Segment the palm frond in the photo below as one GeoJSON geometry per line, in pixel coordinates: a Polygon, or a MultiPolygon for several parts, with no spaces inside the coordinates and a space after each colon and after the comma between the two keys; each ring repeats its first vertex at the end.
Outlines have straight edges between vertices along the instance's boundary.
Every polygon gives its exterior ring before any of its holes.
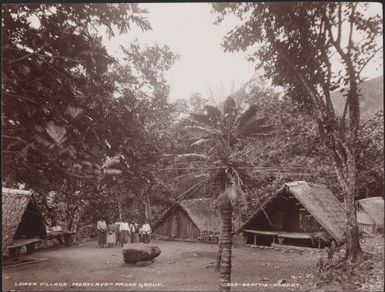
{"type": "Polygon", "coordinates": [[[225,100],[224,105],[224,116],[223,118],[226,132],[227,136],[231,135],[231,131],[234,126],[236,120],[237,112],[235,101],[230,97],[229,97],[225,100]]]}
{"type": "Polygon", "coordinates": [[[223,104],[224,110],[224,114],[237,115],[236,104],[233,98],[229,96],[229,98],[228,96],[224,102],[224,106],[223,104]]]}
{"type": "Polygon", "coordinates": [[[176,160],[193,159],[210,160],[210,157],[206,155],[197,153],[187,153],[183,154],[178,154],[174,157],[176,157],[176,160]]]}
{"type": "Polygon", "coordinates": [[[215,144],[215,149],[220,158],[222,162],[227,163],[232,151],[232,149],[227,140],[223,139],[219,136],[215,136],[217,137],[213,137],[213,141],[215,144]]]}
{"type": "Polygon", "coordinates": [[[238,119],[237,122],[237,126],[240,128],[248,122],[251,118],[255,117],[258,111],[258,105],[254,104],[251,104],[248,109],[244,112],[241,115],[238,119]]]}
{"type": "Polygon", "coordinates": [[[212,122],[210,118],[205,114],[190,113],[190,120],[193,122],[197,123],[210,127],[212,126],[212,122]]]}
{"type": "Polygon", "coordinates": [[[195,141],[195,142],[190,145],[192,146],[196,146],[201,145],[205,143],[207,143],[211,141],[212,141],[211,137],[202,137],[204,138],[200,138],[200,139],[195,141]]]}
{"type": "Polygon", "coordinates": [[[195,125],[193,126],[185,126],[184,129],[190,130],[191,133],[194,133],[200,135],[208,135],[206,134],[213,135],[219,135],[221,134],[220,131],[210,128],[195,125]]]}
{"type": "Polygon", "coordinates": [[[205,105],[203,109],[206,114],[207,115],[211,117],[209,118],[217,119],[221,119],[222,114],[220,110],[217,107],[209,105],[205,105]]]}
{"type": "Polygon", "coordinates": [[[210,178],[207,178],[207,177],[200,180],[195,184],[180,195],[178,196],[177,201],[178,202],[182,201],[183,200],[187,199],[187,197],[193,193],[192,191],[197,189],[208,183],[208,182],[210,178]]]}
{"type": "Polygon", "coordinates": [[[274,130],[273,126],[269,124],[265,124],[266,120],[265,118],[253,118],[247,122],[243,123],[241,127],[240,123],[234,130],[233,134],[237,137],[245,137],[254,135],[269,134],[274,130]]]}
{"type": "Polygon", "coordinates": [[[207,172],[203,172],[200,170],[193,173],[189,173],[178,176],[173,178],[174,179],[180,181],[178,182],[185,180],[189,180],[198,178],[203,177],[208,177],[208,173],[207,172]]]}
{"type": "Polygon", "coordinates": [[[222,122],[222,115],[221,111],[217,108],[213,106],[209,105],[205,105],[207,106],[204,106],[204,112],[210,121],[211,128],[212,127],[216,129],[220,129],[223,127],[222,122]]]}

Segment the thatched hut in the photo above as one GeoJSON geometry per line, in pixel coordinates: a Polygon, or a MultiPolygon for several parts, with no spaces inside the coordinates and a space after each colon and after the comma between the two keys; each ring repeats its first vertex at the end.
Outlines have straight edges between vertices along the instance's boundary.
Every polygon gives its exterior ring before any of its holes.
{"type": "Polygon", "coordinates": [[[153,233],[161,238],[176,240],[211,242],[217,242],[219,237],[220,229],[220,219],[214,210],[214,200],[207,198],[200,198],[198,199],[184,200],[174,205],[165,212],[156,222],[153,227],[153,233]]]}
{"type": "Polygon", "coordinates": [[[376,233],[383,232],[384,222],[384,199],[381,197],[372,197],[364,199],[357,201],[357,220],[360,231],[366,232],[370,234],[374,234],[376,233]]]}
{"type": "Polygon", "coordinates": [[[32,192],[25,190],[2,188],[2,253],[5,254],[9,246],[13,244],[14,245],[16,241],[23,241],[23,244],[28,244],[27,241],[32,239],[41,238],[46,236],[46,230],[44,220],[35,203],[32,196],[32,192]]]}
{"type": "Polygon", "coordinates": [[[345,213],[342,205],[328,188],[324,186],[300,181],[285,184],[279,191],[261,204],[249,218],[239,229],[236,233],[243,232],[246,243],[257,245],[271,245],[272,243],[319,247],[330,244],[333,239],[338,245],[344,241],[344,223],[345,213]]]}

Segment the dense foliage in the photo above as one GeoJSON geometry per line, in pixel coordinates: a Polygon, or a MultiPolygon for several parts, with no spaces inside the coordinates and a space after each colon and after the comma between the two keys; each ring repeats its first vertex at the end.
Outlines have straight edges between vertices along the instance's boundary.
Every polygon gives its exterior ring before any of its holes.
{"type": "Polygon", "coordinates": [[[327,147],[329,157],[333,164],[335,173],[343,195],[347,223],[346,227],[347,251],[346,256],[355,261],[360,251],[354,201],[357,189],[357,172],[359,151],[358,147],[360,123],[360,99],[359,84],[362,80],[361,72],[382,48],[380,41],[382,34],[382,20],[379,15],[368,16],[366,12],[368,5],[364,3],[299,3],[214,3],[213,8],[219,15],[217,21],[221,22],[226,15],[230,13],[240,17],[243,23],[230,31],[225,38],[224,45],[225,50],[232,51],[252,49],[251,61],[258,61],[266,76],[272,80],[273,84],[284,87],[288,97],[301,107],[302,114],[309,114],[317,124],[317,130],[321,137],[322,144],[327,147]],[[342,115],[337,115],[330,95],[338,87],[346,91],[346,101],[342,115]]]}
{"type": "MultiPolygon", "coordinates": [[[[133,24],[145,31],[151,28],[139,4],[10,4],[2,6],[3,46],[2,90],[3,124],[3,184],[12,188],[20,183],[34,190],[51,226],[63,221],[68,228],[75,228],[79,220],[85,224],[92,223],[98,216],[106,215],[110,221],[125,218],[131,221],[157,218],[167,206],[184,197],[215,196],[219,194],[218,187],[218,172],[234,167],[238,172],[249,195],[250,210],[287,181],[302,180],[325,183],[342,199],[344,192],[344,179],[337,180],[335,164],[345,176],[344,160],[352,149],[356,167],[354,194],[357,198],[383,194],[383,117],[380,111],[372,118],[370,95],[376,95],[378,90],[370,84],[361,83],[359,116],[364,111],[364,121],[357,121],[357,104],[349,103],[352,91],[348,66],[353,66],[355,73],[353,85],[360,83],[362,70],[379,49],[375,41],[381,33],[378,16],[364,18],[365,4],[275,3],[213,3],[219,22],[231,12],[243,17],[243,23],[225,37],[224,48],[229,51],[252,49],[251,61],[256,61],[273,84],[284,87],[284,94],[278,94],[265,85],[250,82],[217,108],[209,105],[209,99],[193,92],[189,100],[168,101],[169,88],[164,75],[178,58],[167,46],[143,47],[136,42],[125,44],[121,49],[123,58],[117,60],[110,56],[103,44],[102,31],[108,36],[118,33],[129,33],[133,24]],[[362,39],[355,36],[338,55],[339,35],[339,21],[345,25],[351,23],[362,39]],[[254,113],[263,113],[263,116],[253,116],[254,122],[237,124],[234,112],[241,113],[250,107],[254,113]],[[258,130],[257,123],[269,125],[258,138],[245,136],[258,130]],[[346,66],[337,70],[333,64],[342,61],[346,66]],[[338,87],[343,88],[339,94],[334,90],[338,87]]],[[[223,180],[219,190],[227,187],[223,180]]]]}
{"type": "MultiPolygon", "coordinates": [[[[44,204],[49,191],[67,194],[63,197],[69,202],[75,191],[81,190],[82,197],[90,204],[91,216],[97,216],[95,210],[107,211],[111,198],[106,193],[118,181],[121,190],[131,182],[147,180],[152,170],[149,166],[158,160],[163,132],[172,108],[167,102],[168,86],[163,75],[171,66],[176,57],[166,46],[162,47],[157,46],[142,48],[137,44],[128,44],[122,49],[126,57],[125,61],[119,63],[109,55],[104,46],[100,32],[104,30],[111,36],[116,31],[127,33],[133,23],[146,31],[151,28],[144,16],[145,11],[136,4],[59,4],[15,5],[3,5],[3,76],[2,90],[3,122],[3,181],[8,187],[22,183],[39,193],[44,204]]],[[[116,191],[118,195],[124,195],[126,190],[116,191]]]]}

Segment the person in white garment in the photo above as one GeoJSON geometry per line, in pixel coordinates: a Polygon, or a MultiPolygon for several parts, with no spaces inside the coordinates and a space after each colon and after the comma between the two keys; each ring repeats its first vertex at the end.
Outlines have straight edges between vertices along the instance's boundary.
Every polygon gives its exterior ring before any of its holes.
{"type": "Polygon", "coordinates": [[[148,243],[150,242],[151,234],[151,229],[150,225],[146,220],[141,229],[142,231],[142,240],[144,243],[148,243]]]}
{"type": "Polygon", "coordinates": [[[120,223],[119,229],[120,237],[119,241],[122,247],[124,245],[122,244],[130,243],[130,231],[128,222],[125,221],[127,220],[122,220],[124,221],[120,223]]]}

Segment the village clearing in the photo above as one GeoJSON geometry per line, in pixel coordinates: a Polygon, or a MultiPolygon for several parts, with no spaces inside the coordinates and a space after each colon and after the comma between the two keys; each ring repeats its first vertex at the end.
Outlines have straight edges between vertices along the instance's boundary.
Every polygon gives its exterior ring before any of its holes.
{"type": "MultiPolygon", "coordinates": [[[[90,241],[67,248],[54,248],[38,250],[29,257],[42,258],[47,258],[48,260],[31,264],[16,266],[3,269],[3,290],[34,291],[218,291],[217,274],[214,269],[217,246],[213,244],[192,243],[172,241],[152,241],[152,244],[159,246],[162,251],[161,255],[151,263],[139,263],[135,265],[124,264],[120,247],[104,248],[98,248],[96,241],[90,241]],[[96,286],[108,282],[108,286],[96,286]]],[[[231,291],[286,291],[313,290],[314,274],[319,257],[324,253],[318,250],[301,252],[293,250],[284,250],[241,247],[233,249],[233,266],[232,281],[234,286],[231,291]]],[[[383,236],[363,240],[363,247],[375,256],[371,259],[376,263],[368,278],[372,286],[372,291],[381,291],[380,287],[383,282],[383,236]]],[[[338,289],[338,286],[329,285],[329,288],[338,289]]]]}

